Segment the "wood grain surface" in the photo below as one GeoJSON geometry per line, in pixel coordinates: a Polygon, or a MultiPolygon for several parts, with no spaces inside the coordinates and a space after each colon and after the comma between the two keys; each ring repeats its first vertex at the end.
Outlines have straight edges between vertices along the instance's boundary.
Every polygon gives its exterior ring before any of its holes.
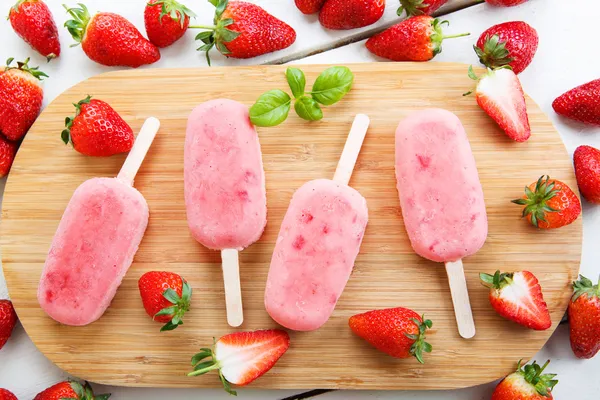
{"type": "MultiPolygon", "coordinates": [[[[521,195],[524,186],[546,173],[576,188],[571,161],[556,130],[531,99],[527,99],[533,135],[527,143],[511,142],[470,98],[461,95],[473,86],[463,64],[354,64],[355,86],[342,102],[326,109],[323,121],[308,124],[293,114],[279,127],[259,129],[267,181],[268,224],[262,239],[240,254],[240,261],[245,319],[240,331],[277,327],[264,310],[263,295],[272,249],[293,191],[309,179],[332,177],[355,113],[366,113],[372,121],[350,183],[367,198],[370,220],[354,271],[331,319],[318,332],[291,332],[291,347],[273,369],[250,387],[275,388],[431,389],[459,388],[491,381],[513,370],[518,359],[528,359],[544,345],[564,313],[570,296],[570,282],[577,276],[581,255],[582,219],[557,231],[538,231],[520,219],[520,209],[509,201],[521,195]],[[404,230],[394,177],[394,133],[398,122],[412,111],[428,107],[443,107],[457,114],[464,124],[474,152],[485,195],[490,233],[480,253],[463,260],[477,329],[475,339],[463,340],[458,335],[444,267],[414,255],[404,230]],[[346,323],[349,316],[370,309],[407,306],[435,321],[428,338],[435,349],[424,364],[387,357],[353,335],[346,323]],[[487,290],[478,281],[478,273],[498,270],[532,270],[540,279],[554,324],[547,332],[533,332],[498,317],[488,304],[487,290]]],[[[188,230],[183,197],[183,146],[187,116],[196,104],[224,96],[251,105],[264,90],[286,87],[283,66],[119,71],[98,76],[74,86],[50,104],[32,128],[20,150],[8,180],[2,212],[1,237],[3,266],[11,295],[23,325],[38,348],[58,366],[76,376],[100,383],[134,386],[218,387],[217,375],[187,378],[191,355],[217,337],[235,330],[227,325],[219,252],[209,251],[194,241],[188,230]],[[35,299],[38,281],[51,240],[71,194],[83,180],[96,176],[115,176],[126,157],[94,158],[82,156],[59,140],[65,117],[73,114],[73,104],[88,94],[109,102],[137,132],[149,115],[161,119],[161,129],[134,183],[150,203],[150,222],[140,249],[111,306],[100,320],[86,327],[63,327],[46,316],[35,299]],[[143,309],[136,284],[139,277],[149,270],[169,270],[182,274],[194,288],[194,298],[184,325],[173,332],[159,333],[160,324],[152,322],[143,309]]],[[[326,66],[303,66],[309,85],[326,66]]]]}

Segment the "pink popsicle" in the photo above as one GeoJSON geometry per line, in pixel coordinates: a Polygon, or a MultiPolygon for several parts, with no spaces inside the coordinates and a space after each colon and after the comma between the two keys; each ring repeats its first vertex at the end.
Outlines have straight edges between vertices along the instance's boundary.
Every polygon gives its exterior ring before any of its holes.
{"type": "Polygon", "coordinates": [[[232,100],[219,99],[203,103],[194,109],[188,119],[184,157],[184,189],[188,223],[193,236],[198,242],[213,250],[233,249],[242,250],[260,238],[266,224],[266,203],[265,180],[260,147],[257,132],[249,120],[248,107],[232,100]]]}
{"type": "Polygon", "coordinates": [[[475,328],[461,259],[477,252],[483,245],[487,236],[488,225],[483,193],[474,159],[466,132],[457,116],[443,109],[428,109],[411,114],[400,123],[396,131],[396,178],[404,222],[412,247],[418,255],[433,261],[445,263],[459,332],[462,337],[471,339],[475,334],[475,328]]]}
{"type": "Polygon", "coordinates": [[[281,227],[272,258],[265,291],[265,308],[274,320],[286,328],[302,331],[315,330],[324,324],[331,316],[352,272],[360,247],[368,220],[367,200],[348,185],[369,124],[368,116],[358,114],[355,119],[343,151],[333,180],[322,179],[310,181],[299,188],[293,196],[281,227]]]}
{"type": "Polygon", "coordinates": [[[137,190],[115,178],[93,178],[81,184],[74,193],[65,211],[53,240],[45,265],[38,291],[38,299],[45,312],[57,321],[67,325],[86,325],[97,320],[104,312],[109,305],[123,277],[131,264],[145,231],[149,216],[148,206],[144,198],[137,190]]]}
{"type": "Polygon", "coordinates": [[[147,226],[149,215],[148,205],[141,193],[132,187],[133,180],[161,124],[156,118],[149,118],[144,124],[117,178],[92,178],[82,183],[75,191],[66,208],[54,237],[42,272],[37,295],[41,307],[50,317],[63,324],[77,326],[90,324],[102,316],[110,304],[137,251],[147,226]]]}
{"type": "Polygon", "coordinates": [[[488,225],[483,193],[474,159],[466,133],[459,119],[451,112],[441,109],[429,109],[414,113],[401,122],[396,131],[396,176],[404,223],[413,248],[417,254],[432,261],[443,262],[455,261],[476,253],[486,241],[488,225]]]}
{"type": "Polygon", "coordinates": [[[188,119],[184,156],[184,190],[188,224],[194,238],[209,249],[221,250],[228,322],[231,326],[240,326],[243,320],[238,252],[249,246],[261,237],[266,224],[266,201],[265,180],[260,145],[257,133],[249,118],[248,107],[232,100],[219,99],[203,103],[194,109],[188,119]]]}
{"type": "Polygon", "coordinates": [[[305,331],[317,329],[328,320],[348,280],[358,254],[368,219],[366,200],[355,190],[345,185],[330,180],[322,179],[308,182],[295,192],[283,221],[273,254],[265,292],[265,304],[267,311],[276,322],[290,329],[305,331]]]}

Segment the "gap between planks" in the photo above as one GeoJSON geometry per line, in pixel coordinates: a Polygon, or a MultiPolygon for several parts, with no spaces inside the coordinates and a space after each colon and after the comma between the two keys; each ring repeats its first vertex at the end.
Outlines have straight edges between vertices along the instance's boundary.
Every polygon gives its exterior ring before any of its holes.
{"type": "MultiPolygon", "coordinates": [[[[296,53],[289,54],[273,60],[266,62],[260,65],[279,65],[284,64],[342,47],[364,40],[392,26],[405,19],[405,17],[398,17],[398,18],[368,30],[362,31],[339,40],[332,43],[313,48],[306,49],[296,53]]],[[[456,12],[464,9],[483,4],[485,0],[456,0],[446,4],[432,15],[438,17],[456,12]]],[[[401,4],[398,1],[398,6],[401,4]]]]}

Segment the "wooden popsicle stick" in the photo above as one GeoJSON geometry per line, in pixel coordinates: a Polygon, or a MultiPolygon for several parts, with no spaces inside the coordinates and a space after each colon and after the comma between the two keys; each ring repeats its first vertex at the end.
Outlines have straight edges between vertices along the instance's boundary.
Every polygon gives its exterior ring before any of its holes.
{"type": "Polygon", "coordinates": [[[134,144],[127,157],[117,177],[119,179],[128,184],[133,186],[134,179],[160,127],[160,122],[157,118],[149,117],[144,123],[140,131],[135,140],[134,144]]]}
{"type": "Polygon", "coordinates": [[[476,332],[466,282],[462,260],[460,260],[445,263],[456,319],[458,327],[459,333],[463,338],[468,339],[474,337],[476,332]]]}
{"type": "Polygon", "coordinates": [[[348,185],[369,126],[370,122],[369,117],[363,114],[357,114],[353,123],[335,172],[333,180],[340,183],[348,185]]]}
{"type": "Polygon", "coordinates": [[[226,300],[227,320],[229,325],[233,327],[237,327],[241,325],[243,321],[243,310],[240,279],[239,270],[239,263],[238,250],[234,249],[225,249],[221,251],[223,275],[226,300]]]}

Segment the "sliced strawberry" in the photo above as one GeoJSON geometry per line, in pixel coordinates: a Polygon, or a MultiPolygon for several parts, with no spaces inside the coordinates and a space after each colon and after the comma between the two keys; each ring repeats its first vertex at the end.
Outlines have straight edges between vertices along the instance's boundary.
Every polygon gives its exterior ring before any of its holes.
{"type": "Polygon", "coordinates": [[[217,341],[212,349],[202,348],[200,353],[193,356],[191,362],[195,369],[187,375],[194,376],[201,375],[213,370],[218,370],[220,378],[226,391],[231,394],[238,395],[235,391],[231,389],[230,384],[241,386],[247,385],[270,370],[289,347],[290,338],[286,331],[276,329],[247,332],[237,332],[223,336],[217,341]]]}
{"type": "Polygon", "coordinates": [[[484,285],[490,288],[489,301],[498,314],[525,327],[536,330],[545,330],[551,327],[551,321],[549,312],[538,280],[531,272],[525,271],[510,273],[502,273],[498,271],[493,275],[481,273],[480,278],[484,285]]]}
{"type": "Polygon", "coordinates": [[[478,77],[470,66],[469,71],[469,77],[479,82],[475,92],[478,105],[504,130],[508,137],[518,142],[525,142],[531,135],[531,131],[527,113],[525,97],[521,84],[516,74],[509,68],[501,68],[493,70],[488,69],[484,76],[478,77]]]}

